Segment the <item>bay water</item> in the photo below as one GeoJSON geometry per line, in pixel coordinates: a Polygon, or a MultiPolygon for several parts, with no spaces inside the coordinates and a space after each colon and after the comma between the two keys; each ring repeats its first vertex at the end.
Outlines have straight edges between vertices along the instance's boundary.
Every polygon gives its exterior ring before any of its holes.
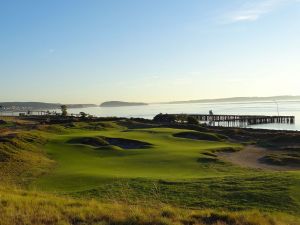
{"type": "Polygon", "coordinates": [[[296,118],[295,124],[267,124],[253,125],[248,127],[255,128],[273,129],[282,130],[300,130],[300,101],[279,101],[277,102],[251,102],[217,103],[195,103],[173,104],[152,104],[140,106],[120,107],[95,107],[75,109],[69,109],[68,112],[76,114],[80,112],[84,112],[95,116],[106,117],[111,117],[142,118],[151,119],[156,115],[160,113],[179,114],[179,113],[190,114],[208,114],[211,109],[214,114],[237,115],[255,115],[278,116],[278,115],[285,116],[295,116],[296,118]]]}

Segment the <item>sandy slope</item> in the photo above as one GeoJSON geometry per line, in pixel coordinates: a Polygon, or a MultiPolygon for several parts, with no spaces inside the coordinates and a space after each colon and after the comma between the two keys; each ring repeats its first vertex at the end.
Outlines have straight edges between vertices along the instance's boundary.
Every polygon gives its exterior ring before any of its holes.
{"type": "Polygon", "coordinates": [[[238,152],[230,153],[220,153],[219,156],[223,160],[231,162],[231,163],[239,165],[243,167],[247,167],[260,169],[273,170],[281,171],[296,170],[300,170],[300,165],[298,166],[279,166],[267,164],[260,161],[261,158],[269,154],[274,153],[282,153],[285,151],[277,151],[258,147],[254,146],[247,146],[242,150],[238,152]]]}

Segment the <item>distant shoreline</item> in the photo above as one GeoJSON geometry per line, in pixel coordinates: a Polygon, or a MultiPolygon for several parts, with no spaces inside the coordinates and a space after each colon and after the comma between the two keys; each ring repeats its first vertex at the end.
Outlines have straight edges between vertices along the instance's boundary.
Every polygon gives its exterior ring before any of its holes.
{"type": "Polygon", "coordinates": [[[191,100],[185,101],[179,101],[163,102],[160,104],[181,104],[200,103],[244,103],[253,102],[251,103],[260,102],[264,102],[283,101],[300,101],[300,96],[272,96],[270,97],[238,97],[228,98],[208,99],[191,100]]]}
{"type": "MultiPolygon", "coordinates": [[[[108,101],[104,102],[99,105],[95,104],[65,104],[68,109],[98,107],[123,107],[136,106],[159,105],[164,105],[168,104],[172,105],[177,104],[219,104],[217,103],[226,104],[244,104],[255,103],[290,102],[300,102],[300,96],[274,96],[272,97],[238,97],[230,98],[208,99],[193,100],[181,101],[159,102],[153,102],[149,103],[143,102],[136,102],[114,101],[108,101]]],[[[64,104],[58,103],[34,102],[0,102],[0,110],[4,111],[9,110],[9,111],[45,110],[49,110],[60,109],[60,106],[64,104]]]]}
{"type": "Polygon", "coordinates": [[[121,107],[136,106],[147,106],[148,104],[149,103],[135,102],[130,102],[114,101],[106,101],[108,102],[104,102],[99,106],[102,107],[121,107]]]}

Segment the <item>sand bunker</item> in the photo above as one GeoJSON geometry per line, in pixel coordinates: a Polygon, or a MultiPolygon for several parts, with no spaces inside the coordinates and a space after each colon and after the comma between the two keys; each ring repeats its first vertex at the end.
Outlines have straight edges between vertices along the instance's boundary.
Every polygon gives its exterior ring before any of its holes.
{"type": "Polygon", "coordinates": [[[80,137],[78,138],[74,138],[68,141],[68,143],[73,144],[79,144],[88,145],[94,147],[100,147],[107,146],[110,144],[102,138],[98,137],[80,137]]]}
{"type": "Polygon", "coordinates": [[[101,147],[116,146],[122,149],[139,149],[150,148],[152,145],[146,142],[139,141],[135,140],[120,138],[100,137],[77,137],[79,138],[74,138],[68,141],[68,143],[73,144],[80,144],[87,145],[100,148],[101,147]]]}
{"type": "Polygon", "coordinates": [[[231,162],[231,163],[239,165],[239,166],[259,169],[272,170],[284,171],[289,170],[299,170],[300,168],[300,164],[294,163],[288,163],[285,159],[285,163],[279,164],[272,163],[270,160],[266,160],[266,157],[271,158],[269,157],[273,154],[290,154],[286,151],[279,151],[262,148],[254,146],[248,146],[242,150],[238,152],[229,153],[227,152],[219,153],[218,156],[222,160],[231,162]]]}
{"type": "Polygon", "coordinates": [[[150,148],[152,145],[150,143],[134,140],[130,139],[118,138],[112,138],[104,137],[105,141],[112,145],[117,146],[124,149],[139,149],[150,148]]]}

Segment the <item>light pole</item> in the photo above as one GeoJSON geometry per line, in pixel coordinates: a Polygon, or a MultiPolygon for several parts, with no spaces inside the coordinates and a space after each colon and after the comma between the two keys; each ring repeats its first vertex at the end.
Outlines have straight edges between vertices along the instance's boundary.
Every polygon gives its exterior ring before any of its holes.
{"type": "Polygon", "coordinates": [[[279,117],[279,105],[277,101],[275,99],[274,102],[277,106],[277,111],[279,117]]]}

